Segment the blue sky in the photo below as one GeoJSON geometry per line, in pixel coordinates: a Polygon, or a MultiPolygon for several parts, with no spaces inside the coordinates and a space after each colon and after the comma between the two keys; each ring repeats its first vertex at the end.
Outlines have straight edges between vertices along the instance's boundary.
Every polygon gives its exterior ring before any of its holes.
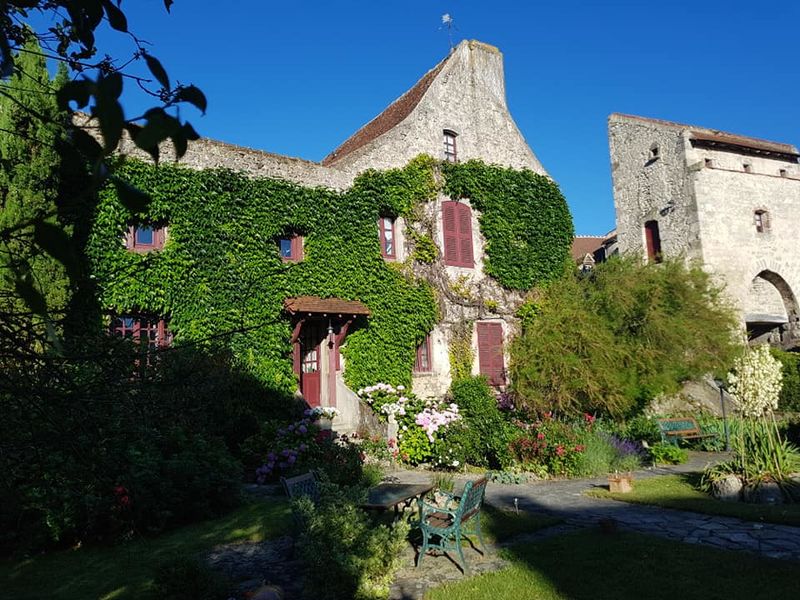
{"type": "MultiPolygon", "coordinates": [[[[615,226],[605,121],[611,112],[623,112],[701,125],[779,141],[799,144],[797,38],[800,3],[758,3],[735,0],[672,0],[654,3],[627,0],[581,1],[434,0],[306,2],[176,0],[170,16],[165,14],[161,0],[124,2],[132,31],[153,44],[151,52],[165,64],[173,80],[199,85],[210,99],[206,117],[184,112],[202,135],[286,155],[319,160],[380,111],[448,53],[447,33],[440,29],[442,13],[450,13],[456,21],[455,39],[478,39],[498,46],[504,53],[509,107],[526,139],[567,196],[579,234],[602,234],[615,226]]],[[[117,56],[131,45],[117,34],[100,36],[99,46],[117,56]]],[[[147,104],[133,92],[125,97],[128,116],[147,104]]]]}

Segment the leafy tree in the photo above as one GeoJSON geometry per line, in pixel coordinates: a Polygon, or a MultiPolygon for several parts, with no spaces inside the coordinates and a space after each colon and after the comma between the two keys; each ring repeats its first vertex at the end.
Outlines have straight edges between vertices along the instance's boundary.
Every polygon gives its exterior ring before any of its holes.
{"type": "Polygon", "coordinates": [[[678,391],[680,382],[709,372],[726,370],[741,345],[735,313],[709,275],[698,267],[685,265],[682,261],[667,261],[660,265],[642,264],[634,259],[624,258],[601,264],[588,276],[571,273],[542,291],[533,308],[526,306],[523,331],[513,345],[511,370],[515,388],[523,402],[538,410],[554,410],[569,414],[585,411],[600,411],[614,415],[629,414],[657,395],[678,391]]]}
{"type": "MultiPolygon", "coordinates": [[[[120,0],[7,0],[0,3],[0,80],[15,76],[23,79],[36,78],[37,59],[47,58],[64,65],[76,76],[58,89],[57,98],[60,108],[71,114],[67,121],[55,120],[52,114],[38,111],[32,103],[15,103],[31,120],[46,124],[59,124],[66,129],[68,145],[59,153],[75,165],[77,160],[67,154],[76,154],[88,163],[92,174],[91,191],[97,189],[111,179],[118,188],[123,202],[133,211],[142,210],[149,201],[148,196],[115,177],[106,158],[116,150],[125,130],[137,146],[158,160],[162,142],[169,140],[177,158],[185,153],[188,142],[199,138],[194,128],[179,116],[177,108],[186,102],[205,112],[207,103],[202,91],[193,85],[173,84],[166,70],[129,28],[120,0]],[[130,57],[111,56],[102,53],[95,43],[95,32],[105,24],[129,38],[133,46],[130,57]],[[131,81],[154,97],[157,105],[137,116],[126,116],[121,101],[125,81],[131,81]],[[130,74],[130,66],[138,61],[144,62],[152,78],[130,74]],[[88,111],[86,115],[72,115],[75,109],[88,111]]],[[[75,241],[45,215],[36,213],[29,224],[34,231],[30,253],[43,252],[52,256],[69,268],[77,251],[75,241]]],[[[15,289],[31,311],[47,321],[47,301],[33,283],[36,275],[24,260],[2,274],[13,280],[15,289]]],[[[13,85],[0,83],[0,97],[14,102],[13,85]]],[[[0,239],[6,239],[16,233],[14,227],[2,226],[0,230],[0,239]]],[[[168,12],[174,0],[163,0],[168,12]]],[[[18,327],[27,327],[30,323],[22,322],[18,327]]]]}

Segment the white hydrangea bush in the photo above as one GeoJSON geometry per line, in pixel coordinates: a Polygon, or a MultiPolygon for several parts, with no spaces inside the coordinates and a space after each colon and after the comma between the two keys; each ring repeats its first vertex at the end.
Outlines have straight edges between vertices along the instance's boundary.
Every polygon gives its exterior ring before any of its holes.
{"type": "Polygon", "coordinates": [[[733,369],[728,375],[729,393],[739,401],[742,413],[746,417],[757,418],[777,409],[782,383],[782,364],[770,354],[769,345],[761,345],[749,350],[734,362],[733,369]]]}

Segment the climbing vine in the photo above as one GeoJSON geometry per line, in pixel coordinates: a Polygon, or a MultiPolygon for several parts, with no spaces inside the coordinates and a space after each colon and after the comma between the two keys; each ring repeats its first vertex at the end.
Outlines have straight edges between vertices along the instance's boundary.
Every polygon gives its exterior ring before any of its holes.
{"type": "MultiPolygon", "coordinates": [[[[416,347],[438,319],[437,290],[414,274],[409,265],[388,263],[381,257],[377,224],[379,216],[401,217],[424,231],[409,235],[411,262],[431,263],[439,254],[432,238],[434,225],[421,222],[421,206],[437,197],[442,184],[437,161],[422,155],[403,168],[363,173],[346,192],[306,187],[280,180],[248,177],[228,170],[194,170],[173,165],[152,166],[132,159],[119,164],[120,174],[153,197],[146,213],[130,214],[111,187],[101,191],[86,251],[104,308],[121,313],[136,311],[168,316],[177,349],[183,344],[206,346],[223,343],[268,388],[286,394],[297,387],[291,361],[291,321],[282,309],[285,298],[308,295],[360,301],[371,310],[370,318],[355,321],[344,348],[346,382],[354,390],[380,381],[409,386],[416,347]],[[122,239],[130,222],[167,223],[167,243],[162,250],[143,254],[126,251],[122,239]],[[299,263],[284,263],[279,256],[277,239],[294,231],[304,237],[304,259],[299,263]]],[[[471,162],[464,165],[443,165],[445,191],[459,197],[468,196],[480,214],[481,228],[490,246],[486,270],[508,287],[524,287],[552,276],[556,265],[562,266],[572,227],[563,199],[552,181],[527,171],[520,172],[471,162]],[[517,256],[502,250],[503,239],[522,253],[517,256]]],[[[458,370],[466,370],[467,349],[458,351],[458,370]]]]}
{"type": "Polygon", "coordinates": [[[572,219],[565,200],[558,187],[551,179],[528,170],[516,170],[472,160],[465,163],[443,163],[442,168],[445,180],[444,192],[452,198],[468,198],[473,208],[480,212],[479,220],[481,232],[486,240],[484,271],[508,289],[527,290],[536,285],[554,279],[563,273],[574,234],[572,219]]]}
{"type": "Polygon", "coordinates": [[[343,193],[270,179],[252,179],[227,170],[193,170],[171,165],[154,166],[130,160],[121,167],[124,177],[153,196],[147,214],[132,215],[125,210],[111,187],[102,192],[87,250],[104,306],[111,311],[140,311],[169,316],[177,348],[183,343],[207,344],[224,341],[266,386],[280,392],[292,391],[296,385],[290,358],[291,323],[282,311],[285,298],[306,295],[362,301],[372,312],[370,319],[356,322],[342,351],[347,361],[345,379],[354,390],[377,380],[409,385],[417,344],[434,325],[438,309],[430,286],[399,272],[381,258],[376,222],[381,214],[401,215],[409,211],[415,202],[429,199],[434,184],[430,163],[421,158],[403,169],[363,174],[351,189],[343,193]],[[126,250],[121,240],[130,220],[168,223],[168,242],[163,250],[140,255],[126,250]],[[277,239],[291,230],[304,235],[304,261],[297,263],[282,263],[277,246],[277,239]]]}

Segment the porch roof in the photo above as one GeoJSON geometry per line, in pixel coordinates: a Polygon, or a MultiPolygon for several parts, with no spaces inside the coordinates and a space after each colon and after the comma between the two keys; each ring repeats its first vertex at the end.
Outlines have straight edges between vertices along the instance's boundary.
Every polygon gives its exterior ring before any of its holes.
{"type": "Polygon", "coordinates": [[[363,315],[368,316],[371,314],[369,309],[361,302],[344,300],[337,298],[328,298],[324,299],[316,296],[299,296],[301,297],[287,298],[284,302],[284,308],[291,314],[303,314],[342,315],[363,315]]]}

